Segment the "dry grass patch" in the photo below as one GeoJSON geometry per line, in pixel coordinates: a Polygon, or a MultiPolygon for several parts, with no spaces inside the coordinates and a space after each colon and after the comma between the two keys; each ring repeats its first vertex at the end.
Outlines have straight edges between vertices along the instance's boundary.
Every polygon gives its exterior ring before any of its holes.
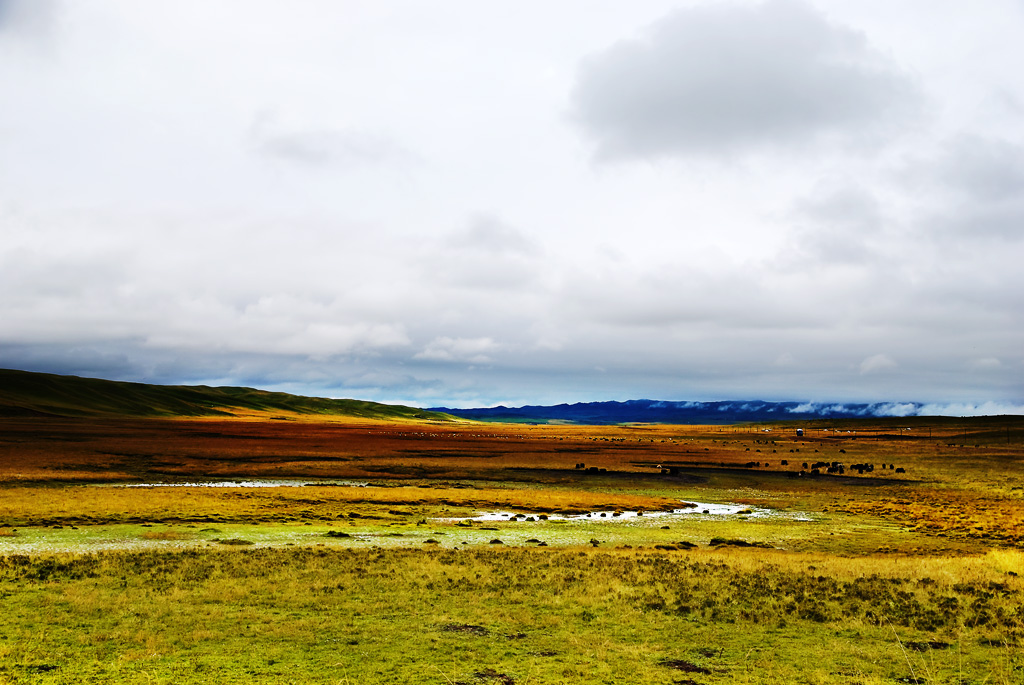
{"type": "Polygon", "coordinates": [[[465,515],[480,510],[511,509],[543,513],[581,513],[600,509],[665,510],[678,506],[679,500],[670,497],[623,493],[608,493],[553,488],[429,487],[315,487],[239,488],[137,488],[88,486],[7,488],[0,503],[0,518],[21,525],[177,522],[329,521],[354,517],[401,521],[411,517],[465,515]]]}
{"type": "Polygon", "coordinates": [[[193,534],[177,531],[145,531],[140,537],[147,540],[158,540],[177,541],[190,540],[196,538],[193,534]]]}

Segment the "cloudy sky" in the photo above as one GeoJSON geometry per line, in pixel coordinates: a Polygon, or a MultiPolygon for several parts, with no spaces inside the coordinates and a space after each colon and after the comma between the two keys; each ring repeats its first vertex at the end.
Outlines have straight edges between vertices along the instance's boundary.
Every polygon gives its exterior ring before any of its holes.
{"type": "Polygon", "coordinates": [[[914,401],[1024,410],[1024,1],[740,0],[381,1],[345,0],[0,0],[0,367],[162,383],[226,384],[421,405],[475,406],[639,398],[698,400],[914,401]]]}

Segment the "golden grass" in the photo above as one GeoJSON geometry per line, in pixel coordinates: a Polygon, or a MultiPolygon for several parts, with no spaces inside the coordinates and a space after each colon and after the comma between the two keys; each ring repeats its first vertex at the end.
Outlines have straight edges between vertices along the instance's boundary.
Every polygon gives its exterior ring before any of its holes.
{"type": "Polygon", "coordinates": [[[872,495],[843,503],[839,508],[848,513],[911,521],[914,530],[951,537],[968,538],[996,541],[1011,545],[1024,544],[1024,519],[1022,515],[1022,499],[976,491],[919,487],[910,492],[877,496],[872,495]]]}
{"type": "Polygon", "coordinates": [[[512,509],[540,513],[583,513],[588,511],[617,509],[657,511],[679,507],[679,501],[670,497],[546,488],[348,487],[210,488],[159,487],[145,488],[75,486],[56,488],[8,488],[0,502],[0,520],[17,525],[32,525],[212,521],[246,522],[296,520],[327,521],[344,518],[353,513],[379,519],[403,521],[412,516],[468,514],[478,510],[512,509]]]}

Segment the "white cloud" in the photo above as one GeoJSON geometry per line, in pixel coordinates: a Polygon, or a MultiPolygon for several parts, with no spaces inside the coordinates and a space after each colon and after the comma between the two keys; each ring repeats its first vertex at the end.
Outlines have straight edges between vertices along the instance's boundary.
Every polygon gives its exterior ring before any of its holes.
{"type": "Polygon", "coordinates": [[[255,119],[250,132],[253,147],[258,153],[274,159],[305,165],[319,166],[331,164],[364,167],[390,162],[403,163],[414,162],[417,157],[386,136],[364,131],[343,130],[326,125],[286,126],[274,112],[261,112],[255,119]]]}
{"type": "Polygon", "coordinates": [[[935,177],[942,185],[971,199],[991,202],[1018,199],[1024,190],[1024,147],[1009,140],[972,135],[960,135],[945,145],[939,160],[932,168],[935,177]]]}
{"type": "Polygon", "coordinates": [[[774,364],[781,367],[791,367],[795,365],[796,361],[793,355],[787,352],[778,355],[775,359],[774,364]]]}
{"type": "Polygon", "coordinates": [[[422,351],[416,354],[414,358],[432,361],[459,362],[478,364],[486,364],[493,360],[490,355],[500,347],[495,341],[489,338],[453,338],[445,336],[434,339],[422,351]]]}
{"type": "Polygon", "coordinates": [[[886,250],[891,248],[891,241],[885,230],[886,219],[880,201],[870,192],[854,183],[824,190],[819,190],[812,195],[799,201],[794,212],[794,217],[800,226],[794,237],[794,251],[806,259],[815,260],[826,265],[863,264],[884,258],[886,250]]]}
{"type": "Polygon", "coordinates": [[[573,94],[574,118],[597,142],[602,157],[631,157],[720,154],[752,147],[784,147],[831,138],[862,143],[914,109],[919,97],[915,83],[871,48],[863,34],[830,22],[811,6],[797,0],[769,0],[760,4],[708,3],[677,10],[654,24],[642,38],[621,41],[584,62],[573,94]]]}
{"type": "Polygon", "coordinates": [[[424,243],[419,258],[422,270],[422,281],[463,291],[486,291],[493,297],[499,292],[529,292],[539,287],[542,278],[541,267],[544,257],[541,249],[526,233],[489,214],[474,214],[465,228],[452,231],[440,240],[424,243]]]}
{"type": "Polygon", "coordinates": [[[914,159],[906,168],[906,179],[914,190],[926,189],[935,200],[928,214],[923,218],[920,237],[948,243],[952,241],[1010,243],[1024,241],[1024,146],[1007,139],[988,136],[960,134],[945,142],[929,155],[914,159]]]}
{"type": "Polygon", "coordinates": [[[919,411],[919,415],[926,416],[949,416],[964,417],[971,416],[1024,415],[1024,404],[1018,404],[991,402],[979,403],[951,403],[947,404],[931,403],[923,405],[919,411]]]}
{"type": "Polygon", "coordinates": [[[974,370],[979,371],[996,371],[1002,369],[1003,365],[999,359],[992,357],[981,358],[973,359],[969,361],[969,367],[974,370]]]}
{"type": "Polygon", "coordinates": [[[920,408],[917,404],[911,403],[886,403],[872,407],[872,414],[876,416],[882,416],[903,417],[920,415],[920,408]]]}
{"type": "Polygon", "coordinates": [[[863,360],[859,367],[861,374],[867,374],[890,370],[897,368],[898,364],[886,354],[877,354],[863,360]]]}
{"type": "Polygon", "coordinates": [[[504,254],[516,254],[528,256],[537,255],[540,251],[539,246],[521,231],[507,224],[497,217],[487,214],[478,214],[472,217],[467,228],[453,233],[446,241],[445,247],[451,249],[473,249],[491,253],[504,254]]]}

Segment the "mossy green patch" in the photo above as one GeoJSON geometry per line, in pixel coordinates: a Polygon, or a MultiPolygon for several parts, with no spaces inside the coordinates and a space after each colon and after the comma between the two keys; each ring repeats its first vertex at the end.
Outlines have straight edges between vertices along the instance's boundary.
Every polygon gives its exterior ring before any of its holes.
{"type": "Polygon", "coordinates": [[[728,557],[708,552],[682,557],[653,552],[520,548],[383,550],[306,547],[291,549],[251,548],[0,557],[0,582],[5,610],[0,616],[0,679],[9,682],[353,682],[487,682],[502,674],[516,683],[674,683],[684,676],[702,683],[890,683],[914,674],[931,682],[1018,682],[1024,663],[1018,646],[1024,627],[1020,581],[998,569],[1007,559],[985,558],[941,563],[943,578],[921,575],[922,568],[900,567],[870,560],[808,568],[805,558],[728,557]]]}

